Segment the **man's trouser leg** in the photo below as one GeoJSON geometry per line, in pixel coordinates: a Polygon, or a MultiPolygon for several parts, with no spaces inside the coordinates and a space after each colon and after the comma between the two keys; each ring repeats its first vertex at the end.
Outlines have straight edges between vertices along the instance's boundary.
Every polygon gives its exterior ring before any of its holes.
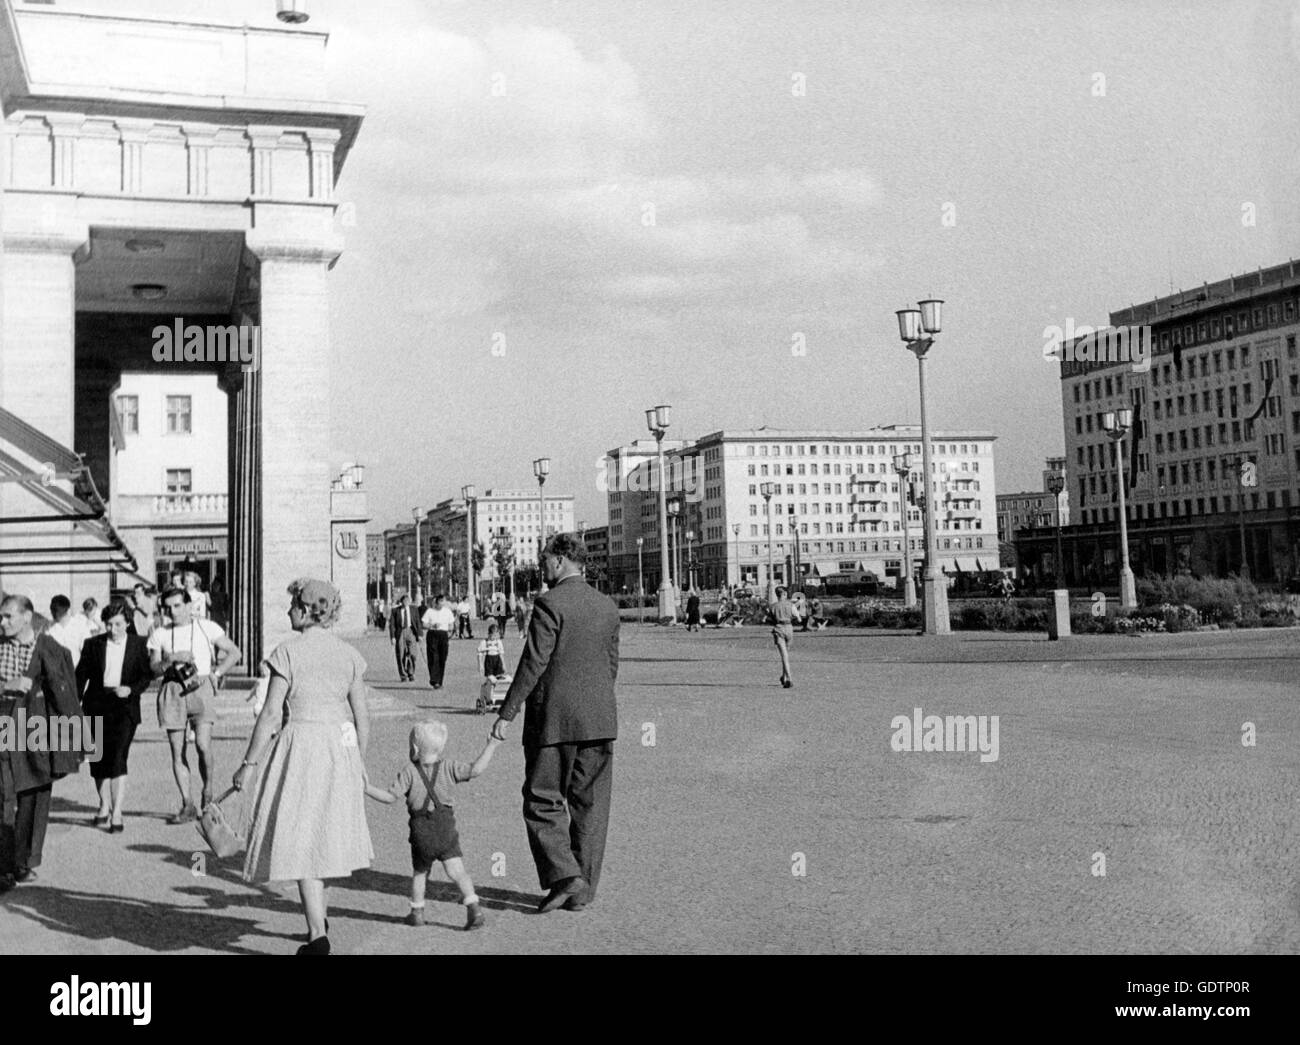
{"type": "Polygon", "coordinates": [[[16,795],[13,785],[10,753],[0,753],[0,877],[13,876],[16,870],[15,854],[16,844],[15,831],[16,809],[16,795]]]}
{"type": "Polygon", "coordinates": [[[601,872],[608,828],[612,791],[613,769],[613,741],[597,741],[573,745],[577,749],[570,765],[566,791],[570,822],[571,850],[589,886],[588,900],[594,899],[601,872]]]}
{"type": "Polygon", "coordinates": [[[404,634],[398,636],[394,641],[395,658],[399,671],[399,678],[405,678],[405,670],[403,664],[403,656],[406,643],[406,638],[404,634]]]}
{"type": "Polygon", "coordinates": [[[439,685],[443,684],[446,663],[448,655],[450,631],[435,631],[430,633],[430,648],[431,674],[433,684],[439,685]]]}
{"type": "Polygon", "coordinates": [[[437,658],[436,641],[435,637],[437,633],[433,630],[429,630],[425,632],[426,652],[426,658],[429,675],[430,686],[438,683],[436,662],[437,658]]]}
{"type": "Polygon", "coordinates": [[[18,796],[15,829],[15,864],[19,870],[40,867],[51,801],[52,783],[40,787],[20,792],[18,796]]]}
{"type": "Polygon", "coordinates": [[[557,882],[581,875],[582,870],[572,851],[569,816],[565,806],[564,794],[576,745],[563,744],[541,747],[525,747],[525,779],[523,787],[523,812],[528,839],[542,889],[547,891],[557,882]]]}

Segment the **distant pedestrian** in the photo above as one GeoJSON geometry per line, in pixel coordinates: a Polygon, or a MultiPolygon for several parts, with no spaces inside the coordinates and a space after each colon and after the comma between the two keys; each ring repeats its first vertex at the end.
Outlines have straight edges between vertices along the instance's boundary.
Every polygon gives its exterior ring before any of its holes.
{"type": "Polygon", "coordinates": [[[193,571],[185,571],[183,575],[183,588],[190,596],[191,615],[198,619],[207,619],[211,617],[210,603],[208,595],[201,590],[199,574],[193,571]]]}
{"type": "Polygon", "coordinates": [[[699,596],[696,592],[692,591],[686,601],[686,620],[688,632],[693,631],[700,630],[700,600],[699,596]]]}
{"type": "Polygon", "coordinates": [[[418,724],[411,729],[409,763],[402,767],[390,789],[383,789],[367,783],[364,793],[379,802],[394,803],[403,797],[407,804],[412,865],[410,912],[406,920],[412,927],[427,924],[425,913],[425,883],[432,876],[434,863],[440,863],[447,876],[458,886],[466,912],[466,931],[478,929],[486,924],[472,881],[464,866],[453,805],[453,787],[482,775],[501,741],[490,736],[482,752],[473,763],[442,760],[448,733],[446,724],[433,720],[418,724]]]}
{"type": "Polygon", "coordinates": [[[499,633],[503,636],[508,614],[508,606],[506,597],[503,592],[497,592],[492,597],[490,614],[496,621],[499,633]]]}
{"type": "Polygon", "coordinates": [[[82,606],[82,621],[88,637],[104,633],[104,627],[100,616],[99,606],[96,599],[89,597],[84,600],[82,606]]]}
{"type": "Polygon", "coordinates": [[[158,608],[158,591],[156,587],[142,582],[135,585],[133,589],[133,606],[131,618],[132,633],[147,640],[155,629],[161,625],[158,608]]]}
{"type": "Polygon", "coordinates": [[[524,634],[528,613],[526,596],[521,596],[516,602],[514,613],[518,634],[524,634]]]}
{"type": "Polygon", "coordinates": [[[797,609],[793,603],[785,597],[787,593],[785,587],[777,587],[774,592],[775,600],[768,608],[768,619],[772,626],[772,635],[780,656],[782,668],[781,685],[785,688],[792,688],[793,684],[790,668],[789,646],[793,639],[793,623],[800,619],[797,609]]]}
{"type": "Polygon", "coordinates": [[[473,639],[472,622],[473,605],[467,594],[456,605],[457,621],[457,638],[473,639]]]}
{"type": "Polygon", "coordinates": [[[546,913],[562,906],[571,911],[581,910],[595,899],[603,861],[612,795],[613,750],[618,720],[615,691],[619,659],[619,611],[613,601],[587,584],[583,574],[585,549],[576,534],[553,535],[541,554],[542,575],[550,589],[536,598],[527,641],[491,735],[504,740],[506,726],[523,710],[525,767],[523,815],[541,887],[548,891],[538,910],[546,913]]]}
{"type": "Polygon", "coordinates": [[[50,604],[51,623],[44,632],[70,652],[74,668],[78,665],[85,642],[94,634],[84,615],[71,613],[71,603],[68,597],[60,594],[53,597],[50,604]]]}
{"type": "Polygon", "coordinates": [[[389,621],[389,632],[393,642],[401,681],[412,681],[414,677],[413,673],[422,627],[420,621],[420,613],[410,605],[409,595],[403,593],[399,598],[389,621]],[[408,659],[412,667],[412,671],[408,673],[406,665],[408,659]]]}
{"type": "Polygon", "coordinates": [[[434,596],[433,604],[424,611],[421,622],[426,634],[427,653],[431,687],[435,689],[442,688],[449,648],[449,640],[456,618],[454,611],[446,605],[443,594],[439,593],[434,596]]]}

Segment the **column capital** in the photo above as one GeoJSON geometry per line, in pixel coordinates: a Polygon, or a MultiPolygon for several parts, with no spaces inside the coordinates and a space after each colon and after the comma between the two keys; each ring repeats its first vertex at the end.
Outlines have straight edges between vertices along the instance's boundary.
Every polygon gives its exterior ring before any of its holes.
{"type": "Polygon", "coordinates": [[[254,230],[245,234],[245,244],[248,250],[261,261],[290,261],[310,263],[324,263],[331,268],[344,250],[342,237],[332,237],[321,239],[305,239],[299,240],[261,235],[254,230]]]}
{"type": "Polygon", "coordinates": [[[3,244],[6,253],[45,253],[75,255],[78,262],[88,255],[90,241],[88,225],[41,229],[4,229],[3,244]]]}

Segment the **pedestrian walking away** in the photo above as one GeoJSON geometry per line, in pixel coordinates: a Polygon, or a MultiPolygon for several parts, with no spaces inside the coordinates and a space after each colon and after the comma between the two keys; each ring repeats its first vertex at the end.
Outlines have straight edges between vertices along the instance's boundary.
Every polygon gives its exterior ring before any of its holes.
{"type": "Polygon", "coordinates": [[[793,688],[793,683],[790,668],[789,646],[793,639],[793,624],[801,618],[794,604],[786,598],[786,588],[777,586],[774,593],[776,599],[768,608],[768,621],[772,626],[772,635],[780,656],[782,671],[780,682],[784,688],[793,688]]]}
{"type": "Polygon", "coordinates": [[[434,863],[440,864],[447,875],[459,888],[466,911],[466,931],[482,928],[486,922],[471,880],[464,866],[452,800],[453,787],[479,776],[487,767],[500,741],[490,735],[482,752],[473,763],[442,760],[448,732],[444,723],[433,720],[417,724],[411,731],[409,763],[402,767],[389,790],[366,784],[365,794],[375,800],[390,804],[404,798],[408,808],[412,866],[410,913],[405,921],[414,927],[427,924],[425,913],[425,883],[432,876],[434,863]]]}
{"type": "Polygon", "coordinates": [[[538,911],[581,910],[596,899],[609,822],[613,774],[613,745],[618,733],[615,688],[619,663],[619,612],[614,602],[584,581],[585,546],[575,534],[556,534],[545,545],[541,558],[542,575],[550,589],[535,600],[526,643],[492,734],[502,740],[509,723],[524,709],[525,778],[522,790],[525,826],[540,885],[546,892],[538,911]]]}
{"type": "Polygon", "coordinates": [[[329,955],[325,881],[369,866],[374,856],[365,815],[365,756],[370,732],[364,659],[330,630],[343,606],[337,589],[326,581],[304,578],[290,584],[289,622],[295,634],[280,644],[264,662],[271,674],[266,698],[242,762],[231,783],[236,790],[243,790],[257,777],[256,794],[243,874],[246,882],[297,881],[308,929],[308,941],[296,951],[301,955],[329,955]]]}

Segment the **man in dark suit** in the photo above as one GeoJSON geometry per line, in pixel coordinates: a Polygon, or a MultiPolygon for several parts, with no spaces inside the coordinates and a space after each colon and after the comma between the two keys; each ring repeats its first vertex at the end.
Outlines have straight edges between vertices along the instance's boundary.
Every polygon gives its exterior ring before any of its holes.
{"type": "MultiPolygon", "coordinates": [[[[76,693],[74,670],[70,653],[46,634],[36,635],[32,626],[34,611],[29,598],[9,594],[0,604],[0,716],[15,725],[22,710],[29,733],[32,723],[44,719],[47,738],[54,739],[49,720],[51,716],[80,717],[81,711],[76,693]]],[[[41,862],[54,779],[77,771],[83,754],[79,751],[52,750],[60,745],[51,741],[43,750],[5,750],[0,752],[0,892],[37,877],[35,869],[41,862]]]]}
{"type": "Polygon", "coordinates": [[[535,600],[526,643],[491,735],[504,740],[506,727],[524,706],[525,778],[523,812],[530,845],[542,888],[549,891],[538,911],[580,910],[595,899],[605,847],[612,790],[613,743],[618,732],[615,691],[619,654],[619,613],[614,603],[583,580],[584,545],[574,534],[556,534],[542,552],[542,574],[550,589],[535,600]]]}
{"type": "Polygon", "coordinates": [[[403,663],[404,656],[408,651],[413,663],[418,649],[421,632],[420,615],[419,611],[410,606],[409,596],[403,593],[393,610],[389,622],[390,637],[394,640],[395,653],[401,681],[413,681],[414,676],[405,673],[403,663]]]}

